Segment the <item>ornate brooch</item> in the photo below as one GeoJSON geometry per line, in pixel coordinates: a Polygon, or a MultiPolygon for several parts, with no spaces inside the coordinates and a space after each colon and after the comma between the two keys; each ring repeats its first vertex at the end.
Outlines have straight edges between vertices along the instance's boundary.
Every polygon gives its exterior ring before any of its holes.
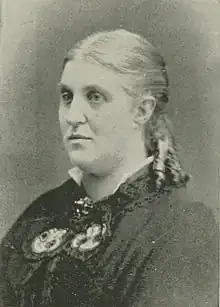
{"type": "Polygon", "coordinates": [[[107,228],[105,224],[101,225],[97,224],[93,224],[87,228],[86,232],[82,232],[77,234],[73,237],[71,230],[65,229],[57,229],[55,228],[45,231],[33,239],[31,243],[31,253],[32,257],[27,258],[33,258],[37,260],[44,258],[46,256],[53,256],[60,252],[63,249],[69,253],[67,254],[74,255],[74,254],[78,257],[79,252],[86,252],[91,251],[98,247],[106,233],[107,228]]]}
{"type": "Polygon", "coordinates": [[[87,197],[83,197],[85,198],[81,198],[78,200],[74,201],[74,206],[76,206],[76,213],[78,218],[81,218],[84,214],[84,216],[88,215],[89,211],[89,210],[93,209],[93,203],[91,199],[87,197]]]}
{"type": "Polygon", "coordinates": [[[105,234],[107,229],[105,224],[102,225],[94,224],[88,228],[87,229],[86,233],[81,233],[77,234],[73,240],[71,242],[71,246],[73,249],[77,249],[80,251],[90,251],[99,246],[101,241],[101,239],[105,234]]]}
{"type": "Polygon", "coordinates": [[[93,207],[92,201],[87,197],[74,201],[74,211],[75,211],[73,219],[74,225],[76,227],[63,229],[55,228],[45,230],[38,235],[33,239],[24,242],[23,249],[27,258],[32,259],[38,260],[42,259],[46,257],[52,257],[63,251],[72,256],[76,256],[77,258],[81,258],[81,254],[91,251],[98,247],[103,240],[111,233],[105,222],[106,221],[101,219],[97,221],[91,220],[90,211],[93,207]]]}
{"type": "Polygon", "coordinates": [[[38,236],[33,240],[31,245],[32,249],[33,252],[38,254],[46,252],[48,253],[53,251],[55,250],[62,244],[67,233],[67,229],[58,229],[54,228],[44,232],[38,236]]]}

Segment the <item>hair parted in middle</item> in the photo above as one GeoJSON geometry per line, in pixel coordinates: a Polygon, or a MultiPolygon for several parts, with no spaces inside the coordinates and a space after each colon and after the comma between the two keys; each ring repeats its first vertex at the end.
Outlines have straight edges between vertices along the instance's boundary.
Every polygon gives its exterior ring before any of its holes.
{"type": "Polygon", "coordinates": [[[145,145],[147,154],[154,155],[153,172],[155,176],[155,183],[158,190],[162,189],[165,185],[167,180],[173,185],[178,187],[186,185],[189,179],[189,175],[184,172],[179,159],[170,122],[167,117],[165,110],[165,106],[169,100],[169,84],[167,68],[163,58],[156,50],[149,41],[140,35],[120,28],[115,30],[99,32],[91,35],[79,42],[70,50],[64,60],[63,67],[65,67],[66,63],[73,60],[82,60],[94,64],[98,64],[113,70],[116,74],[121,75],[125,81],[123,85],[125,92],[133,98],[137,98],[145,94],[149,94],[154,97],[156,104],[155,109],[145,128],[145,145]]]}

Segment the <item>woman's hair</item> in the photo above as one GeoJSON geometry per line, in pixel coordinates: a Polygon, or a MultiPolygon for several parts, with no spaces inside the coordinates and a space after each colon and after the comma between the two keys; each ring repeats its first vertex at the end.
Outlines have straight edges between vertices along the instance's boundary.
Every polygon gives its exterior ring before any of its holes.
{"type": "Polygon", "coordinates": [[[176,186],[181,186],[186,184],[190,177],[183,170],[177,152],[174,140],[167,117],[164,111],[165,106],[169,99],[169,95],[168,90],[169,84],[166,65],[162,57],[148,41],[143,37],[139,35],[123,29],[117,29],[113,31],[105,31],[93,34],[78,43],[74,48],[70,50],[64,60],[63,66],[64,68],[67,62],[75,59],[100,64],[114,71],[119,75],[122,75],[125,80],[124,89],[126,93],[135,98],[146,93],[150,94],[155,98],[156,104],[154,112],[146,126],[145,133],[145,142],[146,150],[148,154],[154,155],[153,170],[156,182],[156,188],[162,189],[167,181],[176,186]]]}

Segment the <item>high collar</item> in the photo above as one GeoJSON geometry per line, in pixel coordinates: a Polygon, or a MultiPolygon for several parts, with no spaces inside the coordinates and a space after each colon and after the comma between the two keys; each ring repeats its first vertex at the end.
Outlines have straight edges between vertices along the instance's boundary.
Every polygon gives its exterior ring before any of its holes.
{"type": "Polygon", "coordinates": [[[147,206],[155,200],[161,197],[166,192],[170,192],[171,190],[169,186],[159,191],[156,190],[155,179],[152,165],[145,164],[142,168],[137,171],[127,178],[125,182],[121,183],[115,192],[95,202],[91,202],[87,195],[83,185],[78,186],[79,192],[77,197],[75,197],[74,204],[71,208],[73,217],[70,221],[70,228],[82,231],[88,224],[95,223],[103,223],[107,225],[108,230],[112,219],[116,218],[116,216],[123,216],[124,213],[133,211],[137,207],[147,206]]]}
{"type": "Polygon", "coordinates": [[[152,196],[157,194],[155,184],[155,179],[153,175],[152,169],[152,165],[146,164],[141,168],[126,179],[118,188],[112,196],[114,200],[114,198],[116,198],[120,206],[125,203],[132,203],[147,197],[149,196],[152,197],[152,196]]]}
{"type": "MultiPolygon", "coordinates": [[[[155,179],[153,173],[153,168],[150,159],[148,159],[147,163],[131,175],[125,178],[118,186],[116,190],[112,194],[105,197],[93,203],[93,209],[96,211],[108,211],[111,207],[111,211],[120,211],[124,209],[128,209],[130,205],[134,204],[137,201],[142,200],[148,198],[153,200],[164,191],[156,191],[155,183],[155,179]]],[[[79,186],[79,192],[81,190],[80,199],[87,197],[83,184],[79,186]]]]}

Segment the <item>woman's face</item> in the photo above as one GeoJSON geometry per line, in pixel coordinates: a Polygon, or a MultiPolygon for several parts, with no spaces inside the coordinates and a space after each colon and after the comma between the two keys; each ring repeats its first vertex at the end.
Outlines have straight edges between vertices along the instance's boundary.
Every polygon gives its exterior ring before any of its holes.
{"type": "Polygon", "coordinates": [[[81,168],[82,170],[96,174],[108,174],[115,167],[126,158],[132,145],[132,139],[136,133],[133,123],[132,100],[125,92],[122,87],[123,78],[105,67],[97,64],[91,64],[87,62],[74,60],[67,63],[62,74],[60,84],[60,95],[59,118],[62,133],[65,146],[68,152],[72,164],[81,168]]]}

